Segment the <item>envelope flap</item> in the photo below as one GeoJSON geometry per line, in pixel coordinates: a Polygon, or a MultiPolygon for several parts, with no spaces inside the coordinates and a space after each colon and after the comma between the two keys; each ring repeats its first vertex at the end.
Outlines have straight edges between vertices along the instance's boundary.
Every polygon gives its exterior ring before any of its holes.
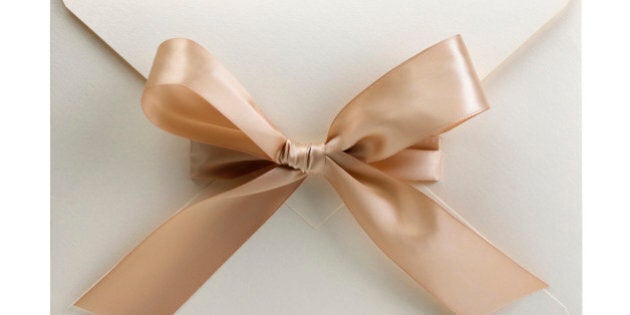
{"type": "MultiPolygon", "coordinates": [[[[156,48],[164,40],[175,37],[191,38],[209,49],[245,86],[268,118],[288,137],[299,142],[322,142],[333,117],[348,101],[389,69],[434,43],[457,33],[462,34],[481,78],[493,70],[564,7],[569,0],[428,0],[348,1],[326,0],[319,1],[201,0],[182,1],[172,0],[151,1],[99,0],[64,0],[66,6],[142,75],[148,75],[156,48]]],[[[288,205],[302,215],[311,225],[320,225],[340,203],[333,191],[316,179],[308,182],[288,200],[288,205]]]]}

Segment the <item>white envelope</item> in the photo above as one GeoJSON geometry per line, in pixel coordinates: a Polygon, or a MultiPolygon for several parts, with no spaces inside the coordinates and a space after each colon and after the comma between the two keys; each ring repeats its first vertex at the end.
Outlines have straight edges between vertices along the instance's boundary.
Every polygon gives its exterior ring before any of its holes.
{"type": "MultiPolygon", "coordinates": [[[[562,10],[568,0],[466,0],[314,1],[310,2],[237,0],[228,1],[64,0],[68,8],[144,77],[148,75],[157,45],[168,38],[183,37],[194,39],[218,57],[249,91],[267,117],[288,137],[299,142],[322,142],[333,117],[349,100],[385,72],[430,45],[454,34],[462,34],[480,77],[486,77],[562,10]]],[[[334,191],[320,178],[311,176],[285,204],[294,211],[282,209],[215,274],[178,312],[184,314],[330,314],[441,314],[447,312],[376,249],[349,216],[334,191]]],[[[541,164],[538,157],[553,153],[556,160],[571,159],[570,152],[550,152],[539,124],[531,115],[544,115],[544,121],[562,120],[562,112],[533,113],[504,104],[494,104],[490,97],[491,106],[500,105],[502,110],[492,110],[455,129],[444,137],[444,177],[439,183],[418,187],[467,219],[481,233],[524,266],[554,286],[544,275],[562,271],[562,267],[533,254],[546,233],[537,223],[546,220],[559,221],[558,215],[540,207],[542,197],[551,205],[563,201],[554,198],[553,190],[578,183],[568,183],[561,177],[545,178],[544,174],[553,164],[541,164]]],[[[537,293],[501,312],[508,313],[564,314],[565,308],[549,294],[537,293]]],[[[138,194],[109,195],[111,207],[132,200],[137,203],[138,194]]],[[[161,178],[172,186],[187,185],[183,176],[161,178]]],[[[121,252],[111,253],[112,263],[122,258],[121,252]]],[[[92,283],[108,270],[96,270],[92,283]]],[[[142,235],[130,243],[141,242],[142,235]]]]}

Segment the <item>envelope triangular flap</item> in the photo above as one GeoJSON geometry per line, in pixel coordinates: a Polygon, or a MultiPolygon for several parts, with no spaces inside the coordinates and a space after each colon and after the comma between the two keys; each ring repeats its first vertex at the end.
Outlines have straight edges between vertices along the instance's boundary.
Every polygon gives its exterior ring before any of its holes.
{"type": "MultiPolygon", "coordinates": [[[[350,0],[345,1],[331,0],[314,1],[204,0],[181,1],[175,0],[152,1],[148,0],[64,0],[67,7],[143,76],[148,75],[157,46],[166,39],[177,37],[191,38],[207,48],[235,75],[251,94],[267,117],[288,137],[300,142],[322,142],[334,115],[354,96],[385,72],[434,43],[458,33],[463,36],[479,75],[483,77],[494,69],[561,10],[569,0],[398,0],[376,1],[350,0]]],[[[287,201],[287,205],[304,217],[311,225],[320,226],[340,204],[338,197],[321,179],[309,180],[287,201]]]]}

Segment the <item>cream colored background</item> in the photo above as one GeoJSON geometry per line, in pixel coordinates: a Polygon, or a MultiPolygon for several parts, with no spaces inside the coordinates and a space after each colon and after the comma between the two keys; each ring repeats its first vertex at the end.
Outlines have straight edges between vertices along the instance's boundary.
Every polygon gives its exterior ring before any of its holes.
{"type": "MultiPolygon", "coordinates": [[[[197,188],[186,179],[188,143],[154,128],[142,115],[139,104],[143,80],[63,7],[60,1],[52,1],[52,8],[52,220],[52,291],[53,314],[71,314],[80,312],[69,307],[73,300],[94,282],[94,275],[106,270],[148,233],[193,195],[197,188]],[[126,200],[118,206],[112,199],[126,200]]],[[[527,222],[528,209],[518,208],[518,200],[493,196],[505,208],[491,209],[487,217],[467,217],[470,221],[483,220],[494,229],[482,231],[502,248],[517,248],[521,252],[509,253],[528,267],[551,265],[564,267],[556,270],[532,270],[552,284],[550,289],[575,315],[580,313],[579,94],[579,5],[573,2],[563,16],[535,38],[484,84],[494,109],[444,137],[447,149],[445,170],[452,174],[475,171],[475,165],[449,165],[448,154],[474,154],[466,144],[470,138],[505,136],[506,156],[493,157],[499,163],[506,159],[522,160],[524,164],[540,163],[553,166],[550,173],[489,174],[479,180],[479,188],[471,191],[467,183],[448,178],[431,188],[458,210],[468,203],[484,204],[485,195],[492,193],[492,177],[511,176],[512,189],[526,192],[528,185],[545,185],[545,178],[553,176],[567,179],[564,187],[545,187],[549,195],[537,196],[536,204],[563,220],[537,222],[544,238],[533,234],[528,244],[519,244],[520,238],[510,236],[511,232],[518,233],[520,222],[527,222]],[[514,119],[512,130],[492,130],[492,120],[501,117],[500,111],[519,108],[523,115],[514,119]],[[565,121],[548,121],[544,113],[550,109],[566,112],[565,121]],[[540,130],[519,130],[521,119],[539,121],[540,130]],[[450,198],[439,191],[443,184],[459,194],[450,198]],[[555,159],[553,152],[570,152],[574,159],[555,159]],[[527,153],[540,151],[542,145],[549,154],[544,156],[527,153]],[[491,211],[514,211],[499,218],[491,211]]],[[[342,211],[320,230],[312,230],[291,211],[284,207],[180,311],[185,314],[341,314],[352,313],[375,314],[440,314],[445,311],[435,305],[376,251],[370,250],[369,244],[346,212],[342,211]],[[312,252],[317,252],[320,260],[313,260],[312,252]]],[[[562,314],[561,310],[545,305],[543,296],[523,300],[503,312],[513,314],[562,314]]]]}
{"type": "MultiPolygon", "coordinates": [[[[307,2],[291,0],[262,1],[258,0],[162,0],[157,3],[152,0],[64,0],[65,6],[146,78],[157,46],[166,39],[176,37],[191,38],[209,49],[247,88],[262,111],[278,129],[295,142],[323,142],[329,125],[342,104],[346,103],[375,79],[404,60],[438,41],[458,33],[463,36],[477,72],[484,78],[563,8],[569,0],[370,0],[322,0],[307,2]]],[[[310,176],[285,202],[313,226],[320,226],[342,203],[336,192],[320,176],[310,176]]],[[[505,152],[491,139],[478,145],[490,156],[494,154],[493,148],[505,152]]],[[[530,166],[506,162],[498,172],[530,166]]],[[[463,158],[452,159],[453,163],[467,163],[476,155],[467,155],[463,158]]],[[[475,180],[476,174],[460,174],[458,178],[475,180]]],[[[498,168],[494,163],[480,165],[485,169],[498,168]]],[[[511,191],[495,191],[510,198],[511,191]]],[[[551,178],[552,184],[558,186],[560,178],[551,178]]],[[[521,128],[532,129],[538,125],[522,125],[521,128]]],[[[505,115],[514,115],[514,111],[505,111],[505,115]]],[[[550,111],[552,117],[558,113],[550,111]]]]}

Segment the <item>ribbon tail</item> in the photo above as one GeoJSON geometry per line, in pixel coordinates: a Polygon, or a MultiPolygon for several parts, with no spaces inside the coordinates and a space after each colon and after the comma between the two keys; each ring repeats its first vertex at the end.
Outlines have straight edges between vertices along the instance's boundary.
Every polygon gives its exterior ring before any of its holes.
{"type": "Polygon", "coordinates": [[[357,221],[379,248],[431,294],[456,314],[489,314],[521,297],[546,287],[545,283],[520,266],[442,208],[430,198],[406,183],[395,179],[349,155],[343,152],[330,154],[327,163],[325,176],[339,194],[357,221]]]}
{"type": "Polygon", "coordinates": [[[172,314],[270,217],[302,182],[304,175],[299,172],[277,167],[268,167],[233,182],[227,190],[199,201],[179,211],[151,234],[76,302],[76,306],[98,314],[134,315],[143,314],[172,314]]]}

